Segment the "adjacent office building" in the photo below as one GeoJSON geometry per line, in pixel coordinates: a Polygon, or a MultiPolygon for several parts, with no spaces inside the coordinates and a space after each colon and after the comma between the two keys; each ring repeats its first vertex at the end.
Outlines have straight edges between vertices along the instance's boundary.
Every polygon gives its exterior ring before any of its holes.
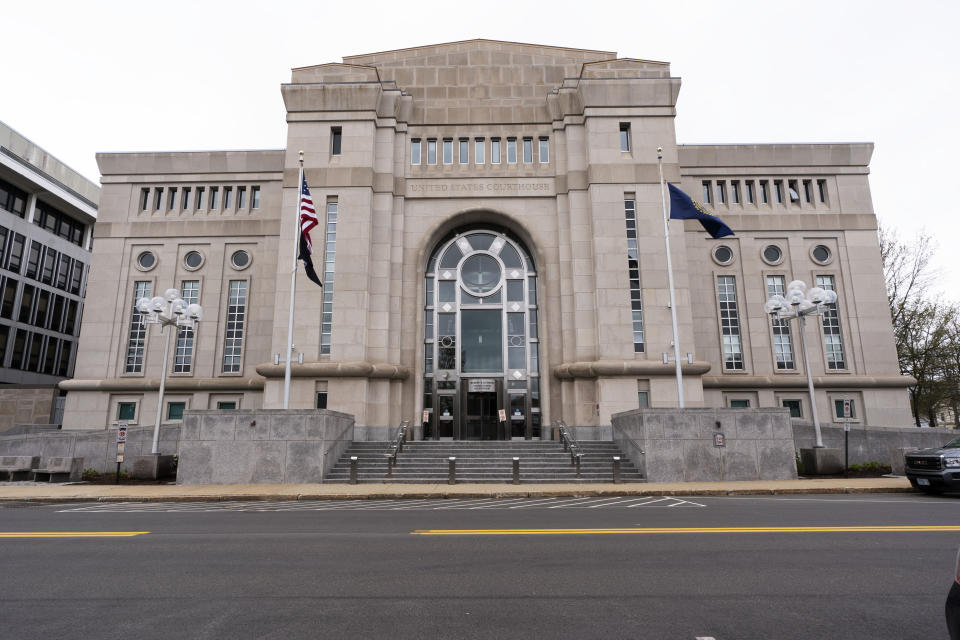
{"type": "Polygon", "coordinates": [[[0,433],[17,424],[57,422],[62,411],[58,382],[73,375],[86,280],[90,261],[93,224],[96,220],[99,192],[97,186],[6,125],[0,122],[0,433]]]}
{"type": "Polygon", "coordinates": [[[608,438],[611,414],[640,406],[673,407],[678,403],[673,364],[664,360],[672,341],[657,151],[662,146],[665,177],[726,221],[737,235],[715,241],[694,221],[671,221],[670,226],[680,340],[687,406],[785,407],[800,421],[811,417],[798,327],[770,320],[762,304],[796,278],[838,293],[837,305],[805,327],[820,418],[839,421],[844,400],[852,400],[853,420],[873,426],[909,423],[908,380],[900,375],[886,301],[868,178],[872,144],[678,144],[673,129],[681,83],[667,63],[619,57],[613,52],[475,40],[346,57],[340,62],[296,69],[280,89],[289,123],[286,149],[258,151],[99,153],[103,192],[88,290],[99,302],[86,310],[75,379],[60,384],[68,393],[65,426],[104,430],[119,421],[153,423],[162,366],[168,373],[162,418],[175,423],[186,409],[248,409],[281,407],[287,319],[297,215],[299,151],[320,221],[313,233],[314,259],[324,287],[297,276],[295,342],[291,408],[327,407],[355,415],[358,438],[382,439],[402,419],[417,425],[417,437],[466,439],[545,438],[558,418],[608,438]],[[159,328],[145,324],[133,304],[173,286],[205,309],[197,330],[179,334],[166,362],[159,328]]]}

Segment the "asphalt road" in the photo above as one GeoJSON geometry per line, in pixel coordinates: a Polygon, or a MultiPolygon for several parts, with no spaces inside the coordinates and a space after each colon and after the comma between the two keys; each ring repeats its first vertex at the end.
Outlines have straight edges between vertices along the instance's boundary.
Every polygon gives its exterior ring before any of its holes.
{"type": "Polygon", "coordinates": [[[629,503],[616,500],[404,501],[214,504],[0,506],[0,638],[454,638],[714,638],[718,640],[816,638],[946,638],[943,606],[953,575],[960,536],[960,499],[897,495],[697,498],[629,503]],[[952,531],[851,530],[866,527],[954,527],[952,531]],[[843,527],[830,530],[751,532],[750,528],[843,527]],[[81,532],[92,537],[7,537],[81,532]],[[126,537],[99,537],[109,532],[148,532],[126,537]]]}

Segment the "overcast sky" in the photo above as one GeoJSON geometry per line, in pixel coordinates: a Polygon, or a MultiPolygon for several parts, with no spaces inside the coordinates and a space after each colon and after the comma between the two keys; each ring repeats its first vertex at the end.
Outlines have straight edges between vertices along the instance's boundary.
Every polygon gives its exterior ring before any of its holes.
{"type": "Polygon", "coordinates": [[[875,209],[883,224],[897,228],[906,240],[921,229],[937,237],[945,292],[957,300],[960,296],[950,285],[960,282],[960,220],[957,216],[960,82],[960,2],[925,0],[765,2],[526,2],[491,0],[480,2],[249,2],[166,1],[160,2],[7,2],[0,13],[3,26],[0,119],[94,181],[99,180],[95,152],[283,148],[287,131],[279,85],[289,80],[290,68],[341,60],[342,56],[466,39],[482,38],[615,51],[621,56],[669,61],[673,75],[682,78],[676,123],[678,143],[781,142],[875,142],[870,181],[875,209]]]}

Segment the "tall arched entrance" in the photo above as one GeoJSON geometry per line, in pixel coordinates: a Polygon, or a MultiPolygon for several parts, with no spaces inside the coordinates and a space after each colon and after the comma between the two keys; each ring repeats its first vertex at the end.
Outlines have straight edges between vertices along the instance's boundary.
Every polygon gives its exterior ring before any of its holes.
{"type": "Polygon", "coordinates": [[[430,257],[425,273],[424,406],[429,415],[423,437],[430,439],[488,440],[541,437],[537,280],[535,266],[524,244],[503,229],[487,226],[459,229],[439,243],[430,257]]]}

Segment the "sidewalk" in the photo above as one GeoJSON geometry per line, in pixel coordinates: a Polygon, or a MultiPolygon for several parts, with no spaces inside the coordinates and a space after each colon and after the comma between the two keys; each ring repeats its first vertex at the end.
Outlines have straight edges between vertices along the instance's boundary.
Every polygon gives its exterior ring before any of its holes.
{"type": "Polygon", "coordinates": [[[182,501],[362,499],[407,498],[469,498],[627,496],[706,496],[914,492],[905,477],[852,479],[836,478],[769,481],[604,484],[456,484],[326,484],[186,485],[61,485],[0,483],[0,502],[26,502],[51,503],[97,501],[109,502],[132,501],[182,501]]]}

